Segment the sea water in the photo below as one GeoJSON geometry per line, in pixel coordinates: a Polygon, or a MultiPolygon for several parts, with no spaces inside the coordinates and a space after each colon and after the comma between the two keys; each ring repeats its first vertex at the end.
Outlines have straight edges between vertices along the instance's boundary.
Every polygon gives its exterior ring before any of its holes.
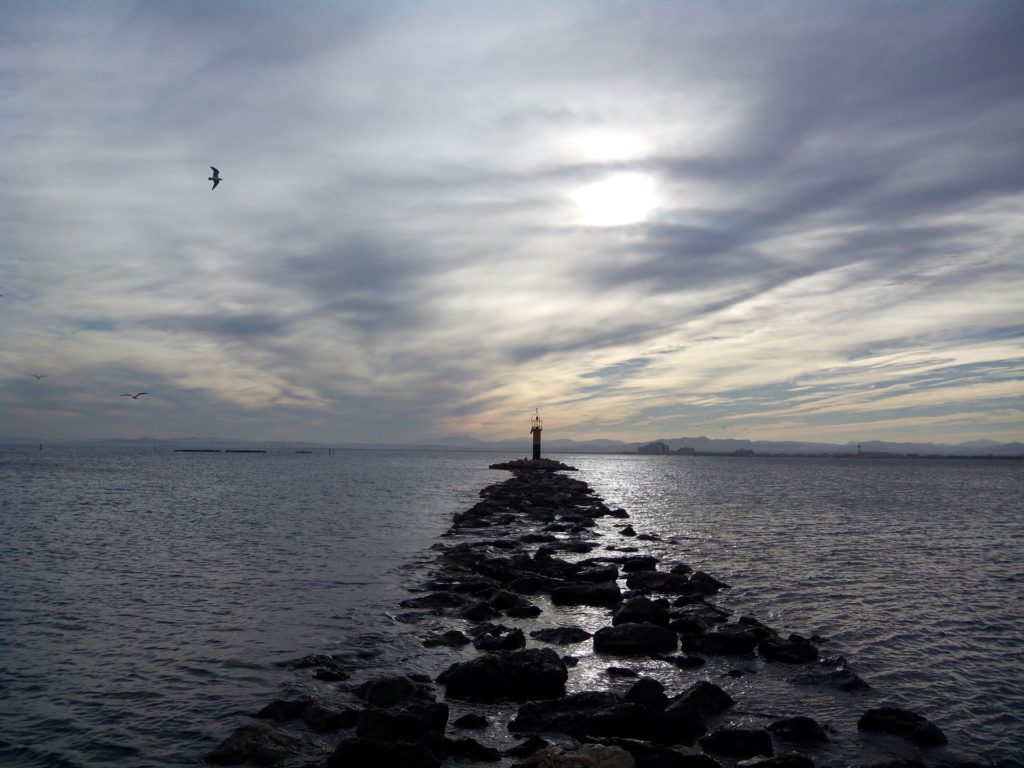
{"type": "MultiPolygon", "coordinates": [[[[0,448],[0,766],[191,766],[265,703],[296,687],[296,674],[277,663],[315,652],[346,656],[381,674],[430,665],[434,657],[419,644],[421,629],[403,622],[396,606],[427,573],[432,550],[456,514],[474,504],[480,489],[509,475],[486,468],[508,454],[410,451],[270,451],[261,454],[175,453],[167,448],[0,448]]],[[[875,691],[867,701],[905,706],[929,717],[947,733],[960,758],[1018,766],[1024,750],[1024,612],[1021,607],[1024,560],[1024,463],[1017,461],[738,458],[562,455],[611,507],[627,508],[634,528],[661,536],[643,547],[671,562],[684,561],[733,585],[716,600],[725,608],[754,616],[779,630],[824,636],[823,654],[842,654],[875,691]]],[[[770,680],[751,671],[728,682],[746,708],[777,716],[808,714],[846,725],[863,704],[770,680]]]]}

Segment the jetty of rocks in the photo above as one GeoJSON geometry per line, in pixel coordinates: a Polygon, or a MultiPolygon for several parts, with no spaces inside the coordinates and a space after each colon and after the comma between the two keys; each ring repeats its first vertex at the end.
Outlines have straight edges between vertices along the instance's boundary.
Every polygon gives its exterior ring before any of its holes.
{"type": "MultiPolygon", "coordinates": [[[[205,757],[207,763],[352,768],[437,768],[462,764],[554,768],[806,768],[833,764],[827,751],[836,729],[807,712],[786,717],[746,712],[741,699],[701,673],[711,660],[729,659],[737,666],[718,682],[756,673],[753,665],[784,667],[796,692],[806,685],[835,696],[856,696],[870,687],[840,658],[824,658],[819,649],[825,639],[781,633],[751,616],[733,616],[714,601],[730,585],[681,561],[665,562],[642,550],[643,542],[661,540],[658,532],[636,532],[625,509],[610,509],[586,483],[569,475],[576,470],[557,461],[523,459],[490,467],[511,471],[511,478],[482,489],[479,502],[455,516],[451,528],[433,548],[437,557],[424,583],[409,585],[410,597],[401,602],[402,620],[424,627],[423,648],[451,650],[450,664],[427,673],[373,676],[350,659],[313,654],[286,665],[323,683],[325,694],[271,702],[205,757]]],[[[865,710],[856,728],[906,745],[899,759],[851,764],[911,768],[936,763],[931,753],[947,742],[942,732],[924,717],[902,709],[884,707],[865,710]]]]}

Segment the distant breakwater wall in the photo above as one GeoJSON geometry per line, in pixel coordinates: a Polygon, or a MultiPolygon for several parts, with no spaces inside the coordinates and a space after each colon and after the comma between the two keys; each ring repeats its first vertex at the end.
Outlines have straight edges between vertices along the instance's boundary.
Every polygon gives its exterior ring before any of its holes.
{"type": "Polygon", "coordinates": [[[658,532],[634,531],[627,510],[609,508],[585,482],[562,473],[575,470],[559,462],[524,460],[491,466],[513,472],[511,478],[482,489],[477,504],[455,516],[425,581],[408,587],[413,596],[401,602],[400,620],[421,629],[423,649],[450,649],[450,659],[437,668],[382,676],[347,655],[309,655],[283,664],[312,679],[316,693],[272,701],[204,758],[209,763],[348,768],[439,768],[443,765],[510,765],[546,768],[722,768],[738,764],[768,768],[811,768],[816,765],[912,766],[959,763],[945,750],[946,736],[926,718],[901,708],[865,706],[851,736],[807,711],[785,717],[747,710],[740,690],[726,690],[736,678],[757,686],[758,671],[782,670],[794,687],[793,707],[801,707],[800,689],[841,697],[864,696],[870,687],[840,657],[824,658],[819,649],[827,639],[780,633],[751,616],[734,616],[714,603],[728,584],[681,561],[663,562],[643,550],[644,542],[661,541],[658,532]],[[877,734],[887,748],[856,762],[841,762],[830,746],[837,738],[857,741],[859,734],[877,734]],[[706,670],[719,669],[732,667],[713,682],[706,670]]]}

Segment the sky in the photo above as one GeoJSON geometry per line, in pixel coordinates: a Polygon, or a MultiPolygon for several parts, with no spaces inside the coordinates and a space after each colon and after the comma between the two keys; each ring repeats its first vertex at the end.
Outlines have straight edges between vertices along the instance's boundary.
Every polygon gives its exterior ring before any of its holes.
{"type": "Polygon", "coordinates": [[[947,442],[1024,439],[1024,2],[885,2],[540,0],[55,2],[0,2],[0,434],[40,440],[213,435],[256,440],[411,442],[458,434],[484,439],[527,437],[537,407],[549,438],[642,440],[682,436],[838,442],[876,439],[947,442]],[[224,179],[211,191],[211,165],[224,179]]]}

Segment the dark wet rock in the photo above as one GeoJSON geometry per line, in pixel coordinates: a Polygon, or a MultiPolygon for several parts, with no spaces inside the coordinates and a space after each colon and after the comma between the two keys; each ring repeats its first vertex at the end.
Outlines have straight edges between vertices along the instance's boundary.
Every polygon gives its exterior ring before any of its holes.
{"type": "Polygon", "coordinates": [[[278,666],[293,670],[304,669],[314,669],[314,678],[330,681],[342,681],[350,678],[350,669],[348,665],[332,656],[324,654],[311,654],[298,659],[278,663],[278,666]]]}
{"type": "Polygon", "coordinates": [[[445,751],[448,755],[457,759],[479,762],[495,762],[501,760],[501,753],[496,749],[482,745],[474,739],[468,738],[451,739],[447,738],[444,742],[445,751]]]}
{"type": "Polygon", "coordinates": [[[482,715],[474,713],[469,713],[460,717],[453,721],[452,725],[458,728],[465,729],[480,729],[484,728],[488,725],[488,721],[486,717],[482,715]]]}
{"type": "Polygon", "coordinates": [[[532,543],[549,543],[558,541],[557,537],[551,534],[535,533],[529,533],[519,537],[519,541],[529,544],[532,543]]]}
{"type": "Polygon", "coordinates": [[[530,637],[543,642],[559,645],[566,645],[581,642],[592,637],[591,633],[579,627],[555,627],[536,630],[530,632],[530,637]]]}
{"type": "Polygon", "coordinates": [[[302,736],[265,724],[243,726],[237,729],[220,745],[203,757],[206,763],[220,765],[236,765],[248,763],[264,766],[270,766],[303,755],[326,750],[326,746],[302,736]]]}
{"type": "Polygon", "coordinates": [[[633,758],[637,768],[721,768],[720,764],[708,755],[682,753],[670,747],[639,740],[620,738],[607,738],[587,737],[589,741],[624,748],[633,758]]]}
{"type": "Polygon", "coordinates": [[[443,758],[442,750],[436,745],[403,741],[383,741],[359,737],[344,739],[324,763],[327,768],[381,768],[385,765],[389,768],[440,768],[443,758]]]}
{"type": "Polygon", "coordinates": [[[505,589],[498,589],[488,597],[487,602],[493,607],[502,611],[507,611],[511,609],[526,608],[533,608],[535,607],[531,602],[521,595],[505,589]]]}
{"type": "Polygon", "coordinates": [[[428,684],[407,675],[393,675],[374,678],[365,682],[354,689],[354,694],[371,706],[383,708],[390,707],[411,702],[419,702],[432,703],[435,699],[432,687],[428,684]]]}
{"type": "Polygon", "coordinates": [[[641,570],[628,573],[626,583],[628,589],[642,589],[665,593],[680,593],[689,591],[689,580],[688,576],[650,570],[641,570]]]}
{"type": "Polygon", "coordinates": [[[601,607],[610,607],[618,604],[622,598],[620,589],[615,581],[602,582],[604,583],[576,582],[568,583],[551,589],[551,600],[556,605],[585,605],[601,607]]]}
{"type": "Polygon", "coordinates": [[[707,681],[700,681],[670,699],[669,709],[689,709],[694,711],[706,720],[720,714],[733,706],[735,702],[729,694],[718,686],[707,681]]]}
{"type": "Polygon", "coordinates": [[[439,675],[437,681],[446,686],[448,698],[478,701],[521,700],[556,697],[564,694],[568,672],[565,664],[552,649],[530,649],[515,651],[490,653],[472,660],[454,664],[439,675]]]}
{"type": "Polygon", "coordinates": [[[791,683],[799,685],[816,685],[832,687],[842,691],[852,692],[870,690],[870,685],[855,673],[849,670],[834,670],[826,672],[814,670],[799,674],[789,679],[791,683]]]}
{"type": "Polygon", "coordinates": [[[443,633],[427,637],[422,640],[422,644],[426,647],[435,647],[439,646],[458,647],[469,644],[471,641],[465,634],[458,630],[450,630],[443,633]]]}
{"type": "Polygon", "coordinates": [[[625,536],[631,537],[637,535],[635,531],[631,525],[626,525],[619,531],[620,535],[625,536]]]}
{"type": "Polygon", "coordinates": [[[483,601],[479,601],[468,608],[461,613],[461,617],[469,621],[480,622],[489,620],[498,617],[499,611],[488,603],[483,601]]]}
{"type": "MultiPolygon", "coordinates": [[[[864,766],[861,768],[926,768],[926,764],[916,758],[895,758],[897,759],[883,761],[864,766]]],[[[986,766],[980,765],[975,766],[971,764],[971,768],[987,768],[986,766]]],[[[944,763],[940,768],[955,768],[952,766],[946,766],[944,763]]]]}
{"type": "Polygon", "coordinates": [[[646,556],[625,557],[622,563],[622,570],[627,573],[641,571],[655,571],[658,561],[657,557],[644,555],[646,556]]]}
{"type": "Polygon", "coordinates": [[[669,700],[665,693],[663,684],[653,678],[642,677],[625,692],[625,700],[643,705],[653,710],[663,710],[669,705],[669,700]]]}
{"type": "Polygon", "coordinates": [[[811,744],[829,742],[828,736],[824,729],[812,717],[798,716],[774,722],[767,726],[767,730],[776,738],[793,743],[811,744]]]}
{"type": "Polygon", "coordinates": [[[649,655],[675,652],[678,645],[677,635],[670,630],[650,623],[624,623],[616,626],[604,627],[595,634],[593,640],[594,652],[599,653],[617,655],[649,655]]]}
{"type": "Polygon", "coordinates": [[[549,459],[525,459],[525,458],[489,465],[489,469],[497,469],[510,470],[514,472],[522,472],[529,473],[536,472],[543,473],[559,471],[577,471],[575,468],[558,461],[549,459]]]}
{"type": "Polygon", "coordinates": [[[637,535],[637,540],[648,541],[661,541],[661,538],[658,534],[642,533],[637,535]]]}
{"type": "Polygon", "coordinates": [[[753,632],[738,624],[723,625],[714,631],[696,635],[683,635],[681,638],[683,650],[712,655],[745,655],[753,653],[758,643],[757,635],[753,632]]]}
{"type": "Polygon", "coordinates": [[[692,574],[694,570],[691,565],[681,563],[672,567],[669,571],[670,573],[680,575],[685,575],[692,574]]]}
{"type": "Polygon", "coordinates": [[[699,570],[691,574],[690,579],[691,585],[697,584],[704,585],[708,588],[716,592],[722,589],[731,589],[730,585],[717,579],[704,571],[699,570]]]}
{"type": "Polygon", "coordinates": [[[448,705],[440,702],[425,703],[417,702],[387,709],[365,709],[359,719],[356,730],[356,736],[378,740],[427,741],[434,737],[440,737],[444,735],[449,712],[448,705]]]}
{"type": "Polygon", "coordinates": [[[869,732],[881,732],[904,737],[919,746],[938,746],[947,744],[947,738],[939,728],[922,716],[910,711],[891,706],[867,710],[858,721],[858,730],[869,732]]]}
{"type": "Polygon", "coordinates": [[[513,578],[508,583],[509,589],[521,594],[535,594],[539,592],[549,592],[553,589],[564,584],[564,580],[538,574],[530,573],[520,573],[513,578]]]}
{"type": "Polygon", "coordinates": [[[625,601],[615,612],[612,619],[612,625],[618,625],[624,623],[637,623],[646,622],[665,627],[669,626],[669,612],[665,607],[645,597],[636,597],[625,601]]]}
{"type": "Polygon", "coordinates": [[[307,724],[311,730],[322,733],[331,732],[356,725],[361,711],[352,707],[337,707],[326,704],[314,698],[307,697],[298,699],[273,701],[254,715],[255,718],[280,722],[300,720],[307,724]]]}
{"type": "Polygon", "coordinates": [[[764,624],[753,616],[745,615],[739,617],[737,623],[744,626],[758,635],[759,639],[764,640],[768,638],[778,638],[778,633],[773,629],[764,624]]]}
{"type": "Polygon", "coordinates": [[[613,582],[618,578],[619,574],[617,566],[613,565],[604,565],[602,566],[590,566],[579,571],[574,578],[578,581],[585,581],[597,583],[609,582],[613,582]]]}
{"type": "Polygon", "coordinates": [[[765,729],[753,728],[732,727],[719,729],[700,739],[701,748],[706,752],[742,760],[762,755],[770,757],[774,755],[774,751],[770,735],[765,729]]]}
{"type": "Polygon", "coordinates": [[[777,637],[768,637],[761,640],[757,647],[759,654],[767,661],[794,664],[812,663],[818,659],[818,649],[809,641],[802,638],[796,639],[791,635],[787,641],[777,637]]]}
{"type": "Polygon", "coordinates": [[[570,655],[566,655],[561,657],[563,661],[567,667],[573,667],[577,666],[579,662],[578,658],[570,655]]]}
{"type": "Polygon", "coordinates": [[[549,742],[538,736],[532,735],[515,746],[506,750],[504,754],[511,757],[528,757],[543,748],[549,746],[549,742]]]}
{"type": "Polygon", "coordinates": [[[506,632],[495,634],[486,634],[479,637],[473,641],[474,648],[484,651],[508,651],[524,648],[526,643],[524,634],[522,629],[516,628],[506,632]]]}
{"type": "Polygon", "coordinates": [[[642,705],[627,701],[617,694],[606,691],[587,691],[568,695],[556,700],[529,702],[521,705],[516,716],[508,725],[509,730],[516,732],[554,732],[577,736],[591,735],[598,736],[621,736],[645,739],[650,733],[650,710],[642,705]]]}
{"type": "Polygon", "coordinates": [[[399,605],[405,608],[432,610],[463,607],[467,601],[466,597],[462,595],[449,592],[436,592],[430,594],[401,601],[399,605]]]}
{"type": "Polygon", "coordinates": [[[623,667],[612,666],[606,669],[606,674],[612,677],[623,678],[634,678],[639,676],[639,673],[632,669],[623,667]]]}
{"type": "Polygon", "coordinates": [[[783,755],[753,762],[748,762],[744,763],[745,768],[815,768],[814,763],[808,756],[796,753],[788,753],[783,755]]]}

